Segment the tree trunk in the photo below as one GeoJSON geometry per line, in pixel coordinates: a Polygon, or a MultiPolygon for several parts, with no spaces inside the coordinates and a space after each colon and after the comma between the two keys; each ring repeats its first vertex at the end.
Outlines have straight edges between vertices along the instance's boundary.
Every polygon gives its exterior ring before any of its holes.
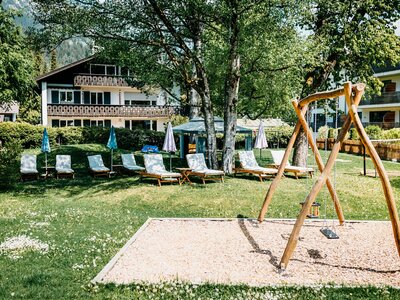
{"type": "Polygon", "coordinates": [[[190,89],[189,100],[189,119],[192,119],[200,116],[201,106],[201,100],[200,96],[194,88],[192,88],[190,89]]]}
{"type": "Polygon", "coordinates": [[[303,129],[302,128],[298,135],[294,145],[294,150],[293,155],[292,164],[296,166],[306,167],[307,165],[308,148],[308,144],[307,137],[303,129]]]}
{"type": "Polygon", "coordinates": [[[230,48],[229,63],[227,73],[227,92],[224,104],[224,132],[223,155],[223,169],[226,174],[231,174],[234,161],[235,145],[235,140],[237,124],[237,107],[240,76],[240,56],[238,52],[239,34],[239,21],[237,11],[237,0],[230,1],[232,12],[229,27],[231,35],[230,36],[230,48]]]}
{"type": "Polygon", "coordinates": [[[218,169],[217,150],[216,131],[215,133],[214,117],[208,84],[207,78],[205,78],[204,87],[203,91],[200,93],[202,102],[202,109],[204,117],[204,120],[207,138],[207,145],[208,161],[209,167],[214,169],[218,169]]]}
{"type": "MultiPolygon", "coordinates": [[[[189,118],[192,119],[196,117],[199,117],[201,110],[201,98],[199,94],[195,89],[194,87],[191,87],[189,97],[189,103],[190,109],[189,114],[189,118]]],[[[203,27],[199,22],[195,22],[193,26],[196,29],[193,38],[194,51],[198,57],[202,57],[202,43],[201,36],[204,28],[203,27]]],[[[197,65],[193,64],[192,73],[192,77],[195,78],[197,73],[196,70],[196,66],[197,65]]]]}

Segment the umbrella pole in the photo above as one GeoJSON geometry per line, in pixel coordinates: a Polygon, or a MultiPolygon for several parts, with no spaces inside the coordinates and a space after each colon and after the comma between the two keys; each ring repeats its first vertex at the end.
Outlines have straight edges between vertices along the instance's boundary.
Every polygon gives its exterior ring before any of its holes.
{"type": "Polygon", "coordinates": [[[48,167],[47,156],[47,152],[45,152],[45,163],[46,177],[47,179],[48,173],[48,167]]]}
{"type": "Polygon", "coordinates": [[[170,151],[170,172],[172,172],[172,155],[170,151]]]}
{"type": "Polygon", "coordinates": [[[111,149],[111,169],[110,167],[112,173],[113,171],[113,149],[111,149]]]}
{"type": "Polygon", "coordinates": [[[262,149],[260,147],[260,160],[262,157],[262,149]]]}

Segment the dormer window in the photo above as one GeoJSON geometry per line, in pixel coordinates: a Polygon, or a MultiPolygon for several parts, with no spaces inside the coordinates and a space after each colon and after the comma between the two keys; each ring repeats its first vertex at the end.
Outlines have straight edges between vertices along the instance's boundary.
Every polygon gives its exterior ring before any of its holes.
{"type": "Polygon", "coordinates": [[[90,74],[95,75],[106,75],[113,76],[120,75],[119,69],[120,68],[114,65],[100,64],[90,64],[90,74]]]}

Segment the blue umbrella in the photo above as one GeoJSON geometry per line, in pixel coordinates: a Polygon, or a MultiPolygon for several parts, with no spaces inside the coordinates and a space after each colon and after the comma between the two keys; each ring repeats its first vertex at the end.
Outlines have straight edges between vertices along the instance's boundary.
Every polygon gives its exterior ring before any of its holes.
{"type": "Polygon", "coordinates": [[[42,152],[45,153],[45,159],[46,173],[47,171],[47,154],[51,151],[50,147],[49,138],[46,128],[44,128],[42,140],[41,149],[42,152]]]}
{"type": "Polygon", "coordinates": [[[115,131],[114,126],[111,127],[111,128],[109,137],[107,145],[108,148],[111,149],[111,171],[113,171],[113,150],[118,148],[117,143],[115,131]]]}

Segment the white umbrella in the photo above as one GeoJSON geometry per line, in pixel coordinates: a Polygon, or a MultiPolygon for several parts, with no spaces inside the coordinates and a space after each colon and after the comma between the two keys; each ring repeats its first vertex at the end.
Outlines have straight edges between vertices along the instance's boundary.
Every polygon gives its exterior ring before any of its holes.
{"type": "Polygon", "coordinates": [[[172,152],[176,152],[177,149],[175,144],[175,140],[173,134],[172,126],[171,122],[169,122],[167,127],[166,134],[164,141],[163,147],[162,149],[170,153],[170,172],[172,169],[172,158],[171,154],[172,152]]]}
{"type": "Polygon", "coordinates": [[[261,157],[261,149],[266,148],[268,147],[263,124],[261,119],[260,121],[260,124],[258,130],[254,147],[256,149],[260,149],[260,159],[261,157]]]}

